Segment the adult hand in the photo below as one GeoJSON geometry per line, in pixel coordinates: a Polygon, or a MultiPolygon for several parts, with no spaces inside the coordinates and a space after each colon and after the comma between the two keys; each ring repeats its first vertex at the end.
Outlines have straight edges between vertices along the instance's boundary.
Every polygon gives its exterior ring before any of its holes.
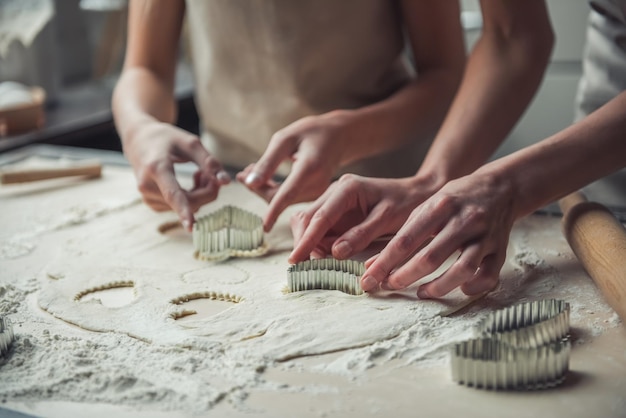
{"type": "Polygon", "coordinates": [[[331,185],[325,193],[307,209],[297,213],[291,218],[291,226],[294,237],[295,247],[289,258],[289,262],[294,263],[307,259],[311,256],[322,257],[330,254],[337,259],[346,259],[365,249],[377,238],[386,234],[394,233],[398,230],[414,208],[432,193],[432,188],[417,178],[392,179],[370,178],[347,174],[331,185]]]}
{"type": "Polygon", "coordinates": [[[258,162],[249,166],[237,175],[237,180],[243,183],[251,190],[269,202],[269,208],[264,220],[264,229],[269,232],[279,215],[291,204],[313,200],[322,194],[330,184],[342,161],[347,138],[351,135],[350,111],[339,110],[316,116],[309,116],[296,121],[274,134],[265,152],[258,162]],[[282,184],[271,180],[279,165],[286,160],[292,160],[291,172],[282,184]]]}
{"type": "Polygon", "coordinates": [[[124,148],[125,155],[133,167],[144,202],[155,211],[173,210],[178,214],[185,229],[190,230],[194,220],[193,214],[203,205],[215,199],[221,185],[227,184],[231,179],[216,159],[212,157],[202,145],[198,137],[188,132],[166,123],[151,122],[138,127],[131,140],[126,142],[124,148]],[[193,161],[199,168],[193,175],[194,184],[190,190],[183,189],[176,178],[173,164],[193,161]]]}
{"type": "Polygon", "coordinates": [[[417,293],[420,298],[435,298],[443,296],[459,286],[466,295],[475,295],[494,288],[498,284],[500,270],[505,260],[508,240],[516,215],[514,187],[508,179],[479,172],[451,181],[413,211],[406,222],[384,249],[365,264],[367,268],[361,280],[362,289],[373,292],[381,284],[386,289],[402,289],[433,272],[455,253],[460,250],[458,258],[447,270],[434,280],[419,287],[417,293]]]}

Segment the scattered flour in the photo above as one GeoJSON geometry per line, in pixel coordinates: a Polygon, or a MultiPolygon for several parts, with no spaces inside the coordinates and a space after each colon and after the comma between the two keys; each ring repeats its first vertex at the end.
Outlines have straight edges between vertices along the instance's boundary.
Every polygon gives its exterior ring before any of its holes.
{"type": "MultiPolygon", "coordinates": [[[[284,294],[286,256],[291,244],[287,227],[283,224],[267,237],[274,252],[260,259],[236,260],[213,264],[193,259],[190,238],[185,234],[160,234],[157,227],[173,215],[155,214],[133,198],[106,205],[65,206],[64,215],[41,218],[40,226],[33,228],[31,239],[70,229],[76,232],[59,243],[59,252],[36,277],[22,279],[14,277],[0,287],[0,314],[11,316],[17,337],[8,356],[0,361],[0,402],[30,402],[46,400],[112,404],[164,411],[206,412],[225,401],[238,411],[250,412],[246,402],[251,391],[258,390],[315,394],[337,390],[330,384],[285,384],[266,377],[267,368],[341,376],[357,382],[366,379],[368,371],[394,363],[395,367],[447,367],[449,345],[472,336],[472,326],[488,311],[522,301],[553,297],[567,299],[572,306],[572,323],[594,336],[621,323],[587,277],[566,278],[548,261],[570,257],[557,251],[541,252],[533,233],[559,235],[553,219],[523,220],[514,230],[500,288],[462,313],[446,319],[437,314],[463,298],[458,291],[442,302],[416,300],[414,288],[384,296],[351,296],[333,291],[318,291],[284,294]],[[209,316],[192,315],[175,321],[185,309],[184,298],[211,292],[242,297],[242,301],[209,316]],[[107,306],[96,299],[76,298],[87,291],[122,282],[133,288],[129,302],[119,306],[107,306]],[[310,363],[306,360],[331,355],[329,360],[310,363]]],[[[233,184],[220,198],[219,204],[242,204],[242,189],[233,184]]],[[[20,236],[17,232],[4,241],[20,258],[29,256],[19,249],[20,236]]],[[[260,202],[252,201],[246,209],[259,212],[260,202]]],[[[215,210],[216,204],[205,207],[206,212],[215,210]]]]}

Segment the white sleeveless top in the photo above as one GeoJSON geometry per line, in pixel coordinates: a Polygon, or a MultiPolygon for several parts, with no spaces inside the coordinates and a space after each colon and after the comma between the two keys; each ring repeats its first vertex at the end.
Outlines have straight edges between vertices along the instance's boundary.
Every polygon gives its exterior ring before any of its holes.
{"type": "MultiPolygon", "coordinates": [[[[576,120],[580,120],[612,99],[626,89],[626,0],[594,0],[590,2],[591,10],[589,16],[587,30],[587,40],[583,55],[583,75],[580,81],[576,101],[576,120]]],[[[614,174],[592,184],[584,189],[588,198],[610,205],[620,206],[626,208],[626,168],[614,174]]]]}
{"type": "MultiPolygon", "coordinates": [[[[402,22],[397,2],[386,0],[186,0],[189,35],[196,87],[196,102],[202,125],[202,139],[207,148],[224,164],[240,168],[258,160],[275,132],[304,116],[323,113],[331,110],[356,108],[376,102],[391,95],[410,81],[414,73],[406,58],[402,22]]],[[[422,141],[393,153],[368,159],[347,170],[373,176],[407,176],[415,173],[429,144],[422,141]]]]}

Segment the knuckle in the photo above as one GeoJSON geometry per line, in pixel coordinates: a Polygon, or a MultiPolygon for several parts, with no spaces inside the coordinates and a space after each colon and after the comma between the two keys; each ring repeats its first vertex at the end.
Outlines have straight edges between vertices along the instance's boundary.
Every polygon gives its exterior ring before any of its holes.
{"type": "Polygon", "coordinates": [[[147,195],[152,189],[151,185],[152,183],[146,178],[142,177],[138,179],[137,186],[138,191],[143,195],[147,195]]]}
{"type": "Polygon", "coordinates": [[[393,248],[394,250],[402,253],[411,252],[413,251],[415,243],[415,238],[408,234],[397,235],[393,242],[393,248]]]}
{"type": "Polygon", "coordinates": [[[186,135],[183,139],[187,144],[187,145],[192,151],[196,151],[202,149],[203,147],[199,137],[195,135],[191,134],[190,135],[186,135]]]}
{"type": "Polygon", "coordinates": [[[440,266],[441,262],[441,258],[439,253],[435,250],[431,248],[426,248],[420,252],[419,257],[419,263],[423,269],[430,272],[436,270],[440,266]]]}
{"type": "Polygon", "coordinates": [[[368,233],[367,229],[360,225],[356,225],[358,226],[353,227],[350,232],[351,237],[350,238],[360,243],[361,242],[367,238],[368,233]]]}
{"type": "Polygon", "coordinates": [[[387,277],[393,268],[384,260],[380,259],[370,267],[371,272],[373,276],[381,280],[387,277]]]}
{"type": "Polygon", "coordinates": [[[444,296],[448,293],[447,289],[445,289],[440,280],[434,280],[434,281],[428,284],[428,293],[430,297],[435,298],[439,298],[444,296]]]}
{"type": "Polygon", "coordinates": [[[290,225],[293,226],[301,224],[308,224],[312,216],[305,211],[299,211],[295,213],[290,217],[290,225]]]}
{"type": "Polygon", "coordinates": [[[270,143],[281,144],[286,141],[289,137],[290,136],[288,131],[286,128],[282,128],[274,133],[271,137],[270,139],[270,143]]]}
{"type": "Polygon", "coordinates": [[[487,217],[487,212],[482,208],[478,207],[474,207],[466,216],[466,221],[470,224],[477,226],[481,228],[485,226],[488,220],[487,217]]]}
{"type": "Polygon", "coordinates": [[[458,260],[455,265],[456,274],[462,275],[464,277],[471,277],[475,274],[478,267],[473,261],[465,260],[458,260]]]}
{"type": "Polygon", "coordinates": [[[328,228],[332,227],[329,214],[325,209],[321,208],[316,211],[311,218],[311,222],[317,224],[318,224],[324,227],[328,228]]]}
{"type": "Polygon", "coordinates": [[[349,190],[356,189],[359,187],[360,181],[360,177],[357,175],[350,173],[346,174],[343,174],[339,179],[337,182],[343,187],[349,190]]]}
{"type": "Polygon", "coordinates": [[[442,212],[447,213],[453,210],[456,206],[456,200],[452,196],[445,194],[441,195],[434,204],[433,210],[438,212],[442,212]]]}

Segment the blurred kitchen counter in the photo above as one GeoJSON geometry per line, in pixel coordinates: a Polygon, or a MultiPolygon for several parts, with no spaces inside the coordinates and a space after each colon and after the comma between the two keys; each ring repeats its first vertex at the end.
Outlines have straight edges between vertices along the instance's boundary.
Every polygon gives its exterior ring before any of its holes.
{"type": "MultiPolygon", "coordinates": [[[[111,107],[111,100],[116,78],[106,78],[101,80],[95,80],[62,89],[56,96],[55,101],[47,106],[45,110],[45,124],[42,129],[14,136],[0,137],[0,153],[16,149],[30,144],[48,144],[121,151],[121,144],[114,125],[111,107]]],[[[193,100],[193,78],[190,68],[185,64],[181,63],[178,68],[177,75],[177,84],[175,92],[179,107],[179,118],[178,125],[192,132],[198,132],[198,119],[193,100]]]]}

